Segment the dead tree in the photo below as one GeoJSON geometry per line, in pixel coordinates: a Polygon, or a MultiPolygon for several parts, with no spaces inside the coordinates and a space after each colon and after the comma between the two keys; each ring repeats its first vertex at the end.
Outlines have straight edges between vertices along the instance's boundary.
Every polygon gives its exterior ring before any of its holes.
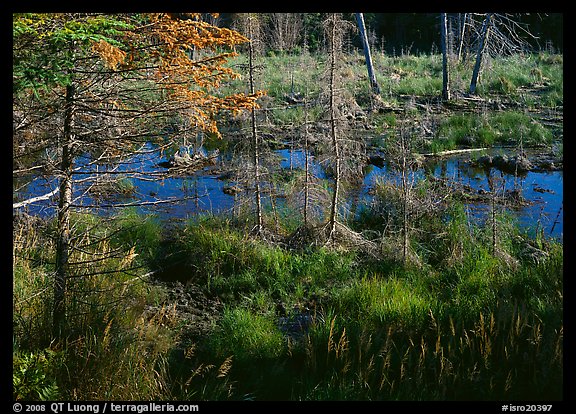
{"type": "MultiPolygon", "coordinates": [[[[470,85],[470,94],[475,94],[484,56],[502,56],[525,52],[526,50],[531,49],[527,39],[537,39],[537,37],[531,33],[527,26],[519,23],[517,19],[518,15],[503,14],[495,13],[486,13],[483,17],[482,25],[478,34],[476,60],[470,85]]],[[[471,17],[470,25],[474,26],[474,22],[471,17]]]]}
{"type": "Polygon", "coordinates": [[[450,100],[450,77],[448,57],[448,37],[447,18],[446,13],[441,13],[441,40],[442,50],[443,72],[443,79],[442,98],[446,101],[450,100]]]}
{"type": "Polygon", "coordinates": [[[471,95],[476,93],[477,82],[479,77],[482,60],[488,41],[492,19],[492,13],[486,13],[486,15],[482,27],[480,35],[476,57],[476,61],[474,66],[473,73],[470,85],[469,92],[471,95]]]}
{"type": "MultiPolygon", "coordinates": [[[[251,128],[253,147],[254,184],[255,188],[254,193],[256,210],[256,223],[254,228],[254,232],[259,235],[262,231],[263,227],[262,204],[260,182],[260,148],[256,120],[256,113],[255,108],[251,108],[251,128]]],[[[250,93],[255,94],[254,77],[254,52],[252,40],[250,41],[248,45],[249,59],[249,77],[250,93]]],[[[253,29],[252,24],[253,19],[250,15],[248,22],[248,37],[251,38],[253,29]]]]}
{"type": "Polygon", "coordinates": [[[402,129],[400,136],[401,164],[402,188],[402,200],[403,243],[403,252],[402,256],[404,265],[405,263],[406,265],[408,253],[409,235],[408,231],[409,227],[409,214],[410,188],[408,184],[407,146],[406,136],[402,129]]]}
{"type": "Polygon", "coordinates": [[[363,46],[364,53],[368,74],[371,87],[372,91],[375,95],[380,95],[380,88],[377,81],[374,70],[373,65],[365,24],[364,20],[363,13],[355,13],[356,18],[358,25],[363,46]]]}
{"type": "MultiPolygon", "coordinates": [[[[308,213],[309,209],[310,189],[310,161],[309,138],[309,131],[308,122],[309,114],[308,107],[307,103],[305,107],[304,140],[305,166],[304,198],[303,209],[303,215],[304,225],[307,226],[309,222],[309,218],[308,213]]],[[[306,93],[306,95],[306,100],[308,97],[306,93]]]]}
{"type": "Polygon", "coordinates": [[[301,13],[271,13],[267,16],[269,20],[268,43],[272,48],[283,52],[293,50],[297,45],[302,36],[303,18],[301,13]]]}
{"type": "Polygon", "coordinates": [[[464,60],[466,54],[466,50],[464,47],[466,36],[467,30],[469,26],[468,22],[468,13],[463,13],[463,16],[460,16],[460,12],[458,15],[459,27],[458,51],[457,58],[459,63],[464,60]]]}
{"type": "Polygon", "coordinates": [[[333,191],[328,223],[329,229],[327,240],[328,242],[333,241],[335,234],[338,217],[338,210],[340,202],[341,171],[340,144],[338,134],[338,121],[337,104],[336,75],[338,55],[341,51],[341,46],[342,36],[339,24],[339,16],[336,14],[331,14],[325,23],[325,29],[328,36],[329,48],[329,104],[329,113],[330,135],[333,154],[333,172],[334,176],[333,191]]]}
{"type": "Polygon", "coordinates": [[[75,84],[70,84],[66,88],[64,115],[62,155],[60,169],[60,194],[58,208],[58,230],[56,244],[56,266],[54,286],[53,331],[53,337],[59,337],[65,321],[66,309],[65,301],[68,272],[68,264],[70,244],[70,211],[72,200],[72,186],[74,131],[75,103],[75,84]]]}

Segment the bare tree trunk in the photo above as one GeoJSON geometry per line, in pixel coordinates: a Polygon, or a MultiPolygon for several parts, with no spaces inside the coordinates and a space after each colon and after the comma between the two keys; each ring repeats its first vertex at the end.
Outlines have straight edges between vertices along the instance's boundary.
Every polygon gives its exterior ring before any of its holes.
{"type": "Polygon", "coordinates": [[[337,37],[336,17],[333,15],[331,25],[330,76],[329,91],[330,131],[335,160],[334,173],[334,189],[332,199],[330,216],[329,221],[330,233],[329,231],[328,241],[332,240],[335,234],[337,218],[337,213],[339,201],[340,181],[340,149],[337,135],[336,120],[335,86],[336,66],[336,35],[337,37]]]}
{"type": "Polygon", "coordinates": [[[366,32],[365,24],[363,16],[363,13],[355,13],[356,19],[358,24],[363,45],[363,47],[366,63],[369,78],[371,87],[374,94],[380,95],[380,88],[377,82],[373,67],[373,66],[368,39],[366,32]]]}
{"type": "Polygon", "coordinates": [[[401,149],[401,158],[402,188],[403,204],[402,202],[403,224],[403,264],[406,265],[407,261],[409,237],[408,234],[408,213],[409,191],[407,172],[407,155],[406,138],[405,133],[402,126],[400,139],[401,149]]]}
{"type": "Polygon", "coordinates": [[[465,35],[467,24],[466,22],[467,18],[467,13],[464,13],[462,18],[461,19],[459,14],[459,22],[461,25],[459,32],[460,36],[459,40],[458,55],[458,59],[459,63],[461,61],[463,57],[462,53],[463,49],[465,35]]]}
{"type": "MultiPolygon", "coordinates": [[[[309,153],[308,115],[308,102],[306,101],[305,106],[305,132],[304,130],[305,138],[304,146],[305,156],[305,174],[304,197],[304,209],[303,213],[304,223],[306,227],[308,224],[308,219],[309,197],[309,187],[310,183],[309,168],[309,153]]],[[[307,100],[308,96],[306,94],[306,100],[307,100]]]]}
{"type": "Polygon", "coordinates": [[[68,268],[70,241],[70,208],[72,201],[72,182],[73,160],[72,148],[74,139],[73,131],[74,125],[74,110],[75,88],[73,84],[66,87],[66,102],[64,123],[62,157],[61,160],[61,170],[60,193],[58,211],[58,229],[56,249],[56,267],[54,289],[53,326],[53,336],[56,338],[60,337],[66,322],[66,288],[68,273],[68,268]]]}
{"type": "Polygon", "coordinates": [[[496,216],[496,193],[497,189],[492,176],[490,172],[490,176],[488,178],[488,182],[491,193],[491,219],[492,241],[492,255],[495,256],[496,254],[497,239],[496,216]]]}
{"type": "Polygon", "coordinates": [[[489,35],[490,27],[491,23],[492,13],[487,13],[483,24],[481,34],[481,38],[478,47],[477,55],[470,86],[469,91],[470,94],[475,94],[478,79],[483,55],[485,50],[489,35]]]}
{"type": "Polygon", "coordinates": [[[279,220],[276,203],[276,192],[273,184],[269,182],[269,194],[272,211],[273,214],[276,233],[280,233],[280,225],[279,220]]]}
{"type": "Polygon", "coordinates": [[[449,74],[448,53],[448,45],[447,18],[446,13],[441,13],[441,44],[442,48],[443,70],[443,81],[442,98],[446,101],[450,100],[450,78],[449,74]]]}
{"type": "MultiPolygon", "coordinates": [[[[258,235],[262,230],[263,224],[260,181],[259,160],[259,144],[256,121],[256,113],[254,107],[251,110],[251,123],[253,143],[253,159],[254,169],[255,191],[256,213],[256,222],[255,231],[258,235]]],[[[249,43],[249,71],[250,93],[255,94],[254,79],[253,50],[253,44],[251,40],[249,43]]],[[[252,16],[249,19],[249,37],[252,37],[252,16]]]]}

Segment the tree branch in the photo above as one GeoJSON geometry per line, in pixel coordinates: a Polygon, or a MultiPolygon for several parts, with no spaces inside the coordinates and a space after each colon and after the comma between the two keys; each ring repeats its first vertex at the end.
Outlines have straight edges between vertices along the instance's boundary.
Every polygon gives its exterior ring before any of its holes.
{"type": "Polygon", "coordinates": [[[53,191],[44,195],[31,198],[21,202],[15,203],[13,203],[13,209],[16,209],[38,201],[40,201],[48,199],[54,195],[59,192],[59,187],[56,187],[53,191]]]}

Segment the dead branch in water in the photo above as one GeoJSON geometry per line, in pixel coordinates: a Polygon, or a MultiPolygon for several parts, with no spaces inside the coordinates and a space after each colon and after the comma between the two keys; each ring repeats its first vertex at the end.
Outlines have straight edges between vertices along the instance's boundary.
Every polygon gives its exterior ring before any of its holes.
{"type": "Polygon", "coordinates": [[[413,154],[417,156],[432,157],[440,157],[449,156],[457,154],[467,153],[471,152],[484,151],[489,149],[487,148],[470,148],[466,149],[448,150],[435,153],[413,154]]]}

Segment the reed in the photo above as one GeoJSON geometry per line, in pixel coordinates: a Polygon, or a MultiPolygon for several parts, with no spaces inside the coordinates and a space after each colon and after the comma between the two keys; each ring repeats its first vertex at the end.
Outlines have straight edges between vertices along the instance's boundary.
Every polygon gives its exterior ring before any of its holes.
{"type": "Polygon", "coordinates": [[[144,273],[141,267],[134,268],[135,249],[117,243],[111,235],[116,230],[107,219],[77,213],[72,220],[73,237],[80,248],[74,250],[70,257],[71,269],[69,284],[68,323],[66,338],[54,343],[49,335],[50,326],[53,261],[52,223],[38,223],[33,226],[15,227],[13,259],[14,263],[14,294],[13,306],[15,327],[14,334],[14,397],[21,399],[57,398],[90,400],[95,399],[162,399],[168,397],[166,382],[166,354],[174,345],[175,318],[172,310],[162,308],[147,314],[147,307],[157,302],[162,293],[133,276],[144,273]]]}

